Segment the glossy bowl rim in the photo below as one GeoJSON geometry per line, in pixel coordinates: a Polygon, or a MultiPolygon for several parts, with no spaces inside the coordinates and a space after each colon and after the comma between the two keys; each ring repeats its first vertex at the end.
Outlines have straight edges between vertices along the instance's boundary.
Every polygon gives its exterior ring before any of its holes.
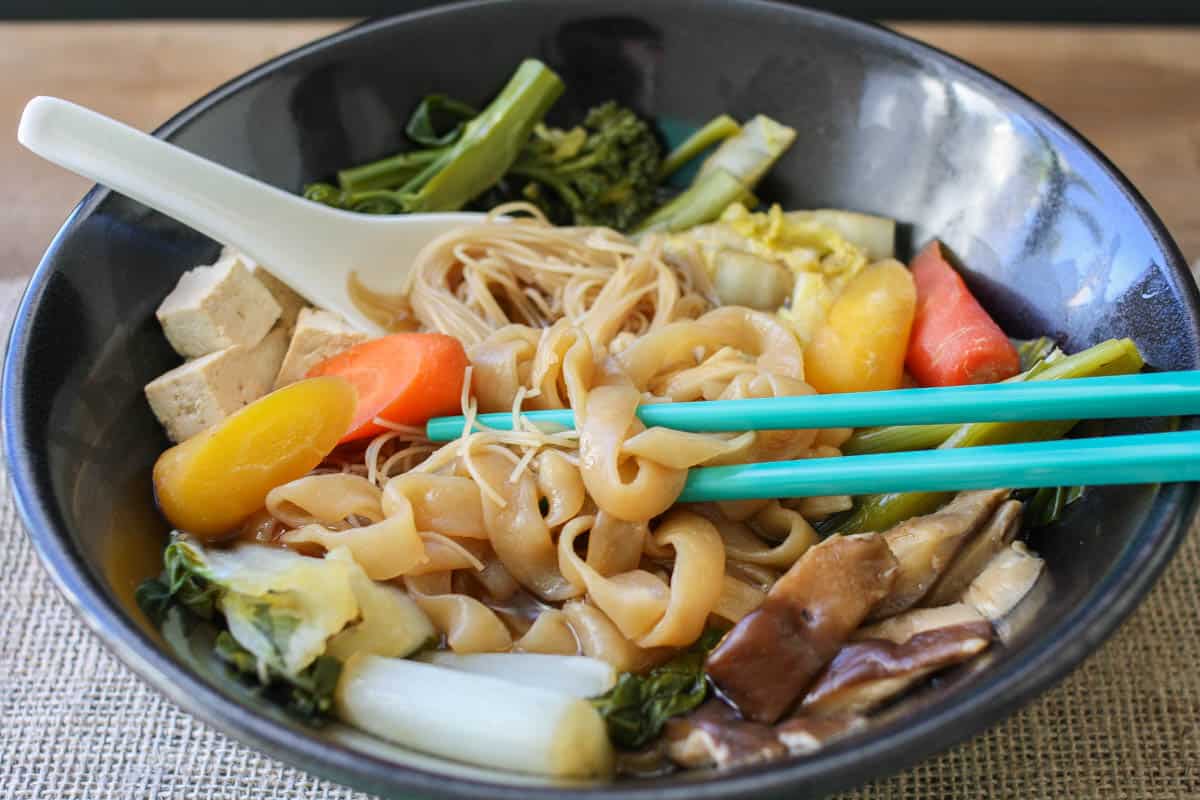
{"type": "MultiPolygon", "coordinates": [[[[316,738],[294,736],[285,727],[227,698],[168,656],[115,602],[93,574],[65,528],[57,529],[50,486],[39,487],[39,475],[20,437],[29,425],[23,410],[25,356],[31,345],[29,320],[40,301],[63,241],[110,193],[104,187],[92,187],[50,242],[18,306],[3,367],[2,436],[16,508],[45,570],[72,607],[103,643],[144,681],[195,717],[244,743],[299,768],[365,790],[389,794],[412,791],[440,797],[553,798],[578,797],[578,787],[502,784],[406,766],[316,738]]],[[[934,703],[881,726],[862,739],[830,747],[811,757],[714,775],[706,780],[610,784],[582,789],[593,797],[692,800],[757,796],[790,788],[822,792],[847,788],[914,764],[998,722],[1062,679],[1114,632],[1153,586],[1181,542],[1197,504],[1196,483],[1162,485],[1146,519],[1113,568],[1091,590],[1074,613],[1058,619],[1052,629],[1025,647],[1023,656],[980,675],[965,697],[934,703]]],[[[1091,158],[1136,210],[1149,233],[1166,256],[1162,269],[1174,280],[1193,327],[1200,329],[1200,300],[1183,256],[1153,209],[1125,177],[1101,152],[1060,118],[1002,80],[939,49],[882,26],[772,0],[741,0],[741,5],[806,17],[810,23],[839,28],[868,41],[880,41],[943,67],[950,76],[990,90],[1024,118],[1036,120],[1056,130],[1091,158]]],[[[290,50],[224,83],[169,119],[153,133],[167,139],[211,107],[297,60],[360,36],[430,16],[462,13],[505,0],[471,0],[358,24],[290,50]]],[[[1193,417],[1184,426],[1197,427],[1193,417]]]]}

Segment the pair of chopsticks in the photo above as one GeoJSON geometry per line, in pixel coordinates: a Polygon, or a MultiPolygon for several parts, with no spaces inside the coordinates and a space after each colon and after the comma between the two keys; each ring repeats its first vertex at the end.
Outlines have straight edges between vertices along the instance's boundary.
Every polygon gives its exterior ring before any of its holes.
{"type": "MultiPolygon", "coordinates": [[[[1200,430],[1057,441],[762,463],[691,469],[681,502],[895,492],[1200,481],[1200,430]]],[[[645,425],[699,432],[961,423],[1172,416],[1200,413],[1200,371],[1146,374],[828,395],[642,405],[637,415],[645,425]]],[[[530,411],[521,415],[539,427],[556,431],[574,427],[573,411],[530,411]]],[[[426,427],[432,441],[450,441],[463,433],[464,417],[432,418],[426,427]]],[[[513,415],[498,413],[477,416],[480,425],[510,431],[513,415]]]]}

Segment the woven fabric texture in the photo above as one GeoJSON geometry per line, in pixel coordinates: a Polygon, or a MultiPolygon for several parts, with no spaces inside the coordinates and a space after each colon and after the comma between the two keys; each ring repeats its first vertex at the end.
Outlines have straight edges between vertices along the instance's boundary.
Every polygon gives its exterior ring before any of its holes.
{"type": "MultiPolygon", "coordinates": [[[[6,471],[0,479],[0,736],[0,798],[7,800],[125,800],[132,798],[219,800],[364,800],[368,796],[316,778],[243,746],[176,709],[122,666],[76,618],[43,571],[16,516],[6,471]]],[[[1121,630],[1064,683],[986,734],[894,777],[874,783],[843,797],[864,800],[1102,798],[1191,799],[1200,795],[1200,539],[1195,527],[1159,585],[1121,630]]],[[[19,285],[0,286],[0,330],[7,330],[19,285]]]]}

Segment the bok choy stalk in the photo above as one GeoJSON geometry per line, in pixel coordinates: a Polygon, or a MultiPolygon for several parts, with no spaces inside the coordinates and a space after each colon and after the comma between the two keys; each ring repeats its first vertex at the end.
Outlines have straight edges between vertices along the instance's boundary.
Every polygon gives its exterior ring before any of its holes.
{"type": "Polygon", "coordinates": [[[422,656],[421,660],[436,666],[507,680],[517,684],[561,692],[575,697],[588,698],[603,694],[613,687],[617,679],[616,670],[607,662],[584,656],[557,655],[530,653],[490,653],[458,654],[446,651],[435,651],[422,656]]]}
{"type": "Polygon", "coordinates": [[[689,188],[645,219],[635,228],[635,232],[661,231],[674,232],[717,219],[728,205],[750,195],[761,178],[795,140],[796,131],[760,114],[744,125],[737,134],[725,140],[715,152],[706,160],[689,188]]]}
{"type": "MultiPolygon", "coordinates": [[[[341,190],[323,183],[306,187],[305,196],[330,205],[375,213],[408,213],[458,210],[498,182],[515,162],[534,128],[565,89],[561,79],[542,62],[530,58],[520,65],[505,87],[481,113],[467,122],[453,144],[441,149],[426,163],[422,163],[427,156],[405,154],[389,159],[386,165],[379,163],[344,174],[341,190]],[[390,181],[401,174],[406,180],[395,189],[360,189],[390,181]],[[348,189],[346,182],[359,189],[348,189]]],[[[455,137],[452,131],[436,141],[455,137]]]]}
{"type": "MultiPolygon", "coordinates": [[[[352,596],[333,587],[323,612],[307,620],[299,611],[309,604],[291,589],[317,574],[292,560],[304,558],[294,553],[255,546],[241,564],[238,556],[219,554],[214,564],[210,552],[186,540],[175,540],[164,551],[164,575],[159,579],[142,583],[135,597],[146,615],[163,627],[164,638],[193,661],[198,656],[180,648],[187,648],[187,620],[209,620],[220,610],[231,630],[216,634],[211,650],[236,672],[251,677],[291,712],[312,722],[329,710],[341,663],[323,654],[325,639],[349,622],[357,612],[352,596]],[[284,558],[261,557],[267,552],[280,553],[284,558]]],[[[316,559],[304,559],[318,565],[324,563],[316,559]]]]}
{"type": "Polygon", "coordinates": [[[346,661],[336,695],[338,717],[355,727],[398,744],[435,755],[479,765],[532,774],[566,778],[605,776],[613,771],[614,754],[601,717],[588,701],[562,692],[524,686],[503,679],[407,660],[359,654],[346,661]]]}
{"type": "Polygon", "coordinates": [[[160,625],[174,612],[177,628],[182,614],[195,621],[216,620],[219,612],[228,630],[214,633],[210,646],[215,655],[243,675],[252,678],[290,710],[310,720],[330,710],[341,660],[361,651],[404,657],[434,638],[433,626],[411,598],[398,589],[371,581],[344,547],[335,549],[322,559],[306,557],[293,551],[255,545],[241,545],[226,549],[206,548],[191,540],[177,538],[164,551],[165,574],[159,579],[145,582],[135,595],[144,612],[160,625]]]}
{"type": "MultiPolygon", "coordinates": [[[[908,518],[929,513],[945,502],[954,493],[934,492],[917,492],[872,495],[856,499],[855,509],[835,526],[840,534],[885,530],[908,518]]],[[[1137,373],[1145,364],[1134,343],[1128,338],[1108,340],[1078,353],[1060,358],[1029,376],[1029,380],[1050,380],[1137,373]]],[[[965,447],[1049,440],[1062,437],[1074,427],[1076,420],[1050,421],[969,423],[958,426],[936,446],[944,448],[965,447]]],[[[926,435],[931,439],[942,434],[947,426],[898,426],[873,431],[872,452],[888,452],[908,446],[917,438],[926,435]]],[[[851,444],[846,452],[863,452],[859,445],[851,444]]]]}

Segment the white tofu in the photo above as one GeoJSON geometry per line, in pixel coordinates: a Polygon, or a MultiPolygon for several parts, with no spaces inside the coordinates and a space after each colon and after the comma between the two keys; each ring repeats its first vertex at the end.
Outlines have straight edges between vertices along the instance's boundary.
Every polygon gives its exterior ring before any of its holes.
{"type": "Polygon", "coordinates": [[[281,308],[281,313],[277,323],[289,333],[294,329],[300,311],[309,306],[304,298],[275,276],[259,265],[254,265],[251,273],[271,294],[281,308]]]}
{"type": "Polygon", "coordinates": [[[226,245],[221,252],[221,259],[238,258],[250,271],[251,275],[267,288],[281,308],[281,313],[277,322],[290,332],[294,328],[300,309],[308,305],[304,298],[254,260],[226,245]]]}
{"type": "Polygon", "coordinates": [[[300,311],[292,338],[274,386],[278,388],[302,379],[309,370],[318,363],[366,340],[368,336],[350,325],[340,316],[328,311],[306,308],[300,311]]]}
{"type": "Polygon", "coordinates": [[[248,404],[269,392],[287,348],[287,331],[278,326],[254,346],[237,345],[194,359],[168,372],[146,385],[145,394],[153,411],[166,430],[168,437],[177,442],[187,439],[211,427],[248,404]]]}
{"type": "Polygon", "coordinates": [[[259,343],[272,328],[281,315],[282,309],[269,290],[250,274],[249,269],[238,258],[225,258],[210,266],[198,267],[184,274],[172,292],[163,300],[156,313],[171,346],[184,358],[195,358],[236,346],[250,347],[259,343]]]}

